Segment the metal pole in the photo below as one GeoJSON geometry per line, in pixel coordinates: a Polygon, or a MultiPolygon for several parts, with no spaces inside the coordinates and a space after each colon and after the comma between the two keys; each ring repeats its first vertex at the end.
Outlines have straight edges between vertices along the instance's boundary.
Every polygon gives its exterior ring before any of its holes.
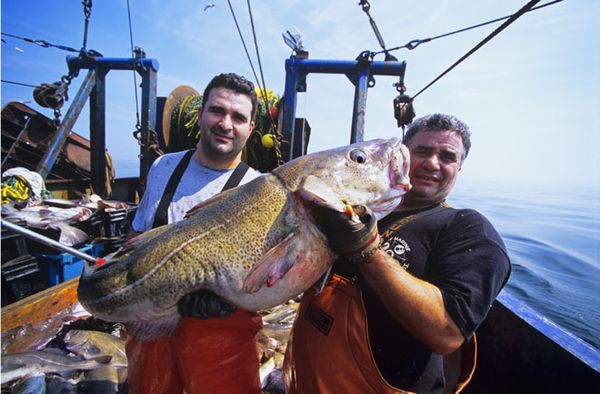
{"type": "Polygon", "coordinates": [[[358,77],[355,84],[355,91],[352,118],[350,143],[361,142],[364,140],[364,130],[367,101],[367,95],[369,76],[369,67],[367,63],[365,67],[361,67],[358,73],[358,77]]]}
{"type": "Polygon", "coordinates": [[[104,259],[97,258],[70,247],[52,239],[30,230],[17,225],[8,221],[1,220],[1,226],[14,232],[22,235],[32,240],[53,248],[63,251],[88,262],[95,263],[104,259]]]}
{"type": "Polygon", "coordinates": [[[57,159],[58,155],[62,149],[79,115],[95,84],[95,70],[90,70],[83,81],[79,90],[54,136],[36,170],[45,180],[57,159]]]}
{"type": "Polygon", "coordinates": [[[106,186],[107,180],[105,148],[106,148],[106,122],[105,118],[106,112],[106,75],[108,70],[101,68],[96,68],[96,82],[90,98],[90,134],[91,156],[90,154],[92,184],[95,193],[106,199],[106,186]]]}
{"type": "MultiPolygon", "coordinates": [[[[151,165],[155,157],[149,154],[148,150],[150,143],[151,133],[155,133],[156,129],[157,73],[153,68],[137,68],[138,73],[142,76],[141,127],[140,140],[143,142],[140,147],[140,172],[139,176],[140,182],[140,196],[145,189],[147,179],[147,175],[151,165]]],[[[137,59],[141,61],[145,59],[137,59]]]]}
{"type": "Polygon", "coordinates": [[[301,132],[296,132],[295,127],[295,117],[297,102],[298,69],[295,65],[294,58],[286,60],[286,76],[284,96],[284,104],[283,127],[284,138],[290,140],[289,160],[291,160],[302,155],[304,150],[303,147],[304,138],[301,132]]]}
{"type": "Polygon", "coordinates": [[[111,58],[103,57],[93,58],[74,56],[69,55],[67,58],[67,63],[70,71],[77,71],[84,68],[89,69],[93,69],[97,67],[101,67],[111,70],[132,70],[141,68],[144,69],[151,69],[156,73],[159,69],[159,64],[157,60],[150,58],[111,58]]]}

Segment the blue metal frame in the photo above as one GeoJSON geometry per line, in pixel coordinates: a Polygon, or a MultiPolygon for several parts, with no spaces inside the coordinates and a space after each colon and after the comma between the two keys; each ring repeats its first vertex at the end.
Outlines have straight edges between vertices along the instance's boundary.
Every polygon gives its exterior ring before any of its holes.
{"type": "Polygon", "coordinates": [[[367,94],[368,87],[372,85],[374,75],[398,76],[403,81],[406,67],[406,62],[390,61],[391,62],[362,60],[348,61],[322,60],[309,59],[293,56],[285,62],[286,77],[284,99],[283,130],[284,138],[290,141],[290,150],[289,158],[292,159],[302,155],[306,149],[304,145],[305,137],[302,132],[295,132],[295,123],[297,100],[297,92],[306,92],[306,76],[311,73],[336,74],[345,74],[355,86],[355,92],[351,131],[351,143],[362,141],[364,136],[364,120],[366,112],[367,94]]]}
{"type": "MultiPolygon", "coordinates": [[[[142,105],[140,139],[143,143],[140,146],[140,193],[144,190],[147,173],[151,164],[147,149],[150,133],[155,130],[156,119],[157,73],[159,66],[158,60],[147,58],[114,58],[77,56],[67,56],[67,64],[71,75],[77,75],[81,69],[87,69],[91,71],[79,92],[84,91],[83,95],[79,93],[62,122],[61,128],[70,130],[86,100],[90,96],[90,128],[92,184],[95,192],[102,196],[106,196],[105,148],[106,144],[105,119],[106,100],[105,95],[105,77],[110,70],[136,70],[142,77],[142,105]],[[71,111],[71,108],[78,108],[78,111],[71,111]],[[88,82],[88,78],[94,80],[88,82]]],[[[56,154],[63,146],[66,136],[55,143],[52,151],[53,157],[46,158],[42,163],[48,171],[56,159],[56,154]]]]}

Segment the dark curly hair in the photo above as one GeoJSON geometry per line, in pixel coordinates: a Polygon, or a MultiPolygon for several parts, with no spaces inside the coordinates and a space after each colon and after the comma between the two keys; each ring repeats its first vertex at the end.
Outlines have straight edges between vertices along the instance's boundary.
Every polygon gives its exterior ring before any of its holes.
{"type": "Polygon", "coordinates": [[[461,161],[462,162],[468,155],[471,145],[471,133],[468,126],[463,122],[454,116],[436,113],[418,118],[411,123],[408,128],[403,139],[403,143],[406,144],[420,131],[429,130],[450,130],[458,134],[462,140],[464,148],[464,156],[461,161]]]}
{"type": "Polygon", "coordinates": [[[222,73],[213,78],[206,87],[202,96],[204,100],[208,97],[211,90],[215,88],[220,88],[220,87],[229,89],[241,94],[245,95],[250,98],[252,104],[251,121],[254,117],[257,109],[257,97],[254,85],[252,82],[237,74],[233,73],[222,73]]]}

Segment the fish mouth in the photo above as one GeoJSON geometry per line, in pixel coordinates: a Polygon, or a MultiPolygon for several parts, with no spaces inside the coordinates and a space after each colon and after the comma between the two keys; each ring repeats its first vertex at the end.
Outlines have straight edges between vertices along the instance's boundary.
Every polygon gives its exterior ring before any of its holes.
{"type": "Polygon", "coordinates": [[[384,171],[387,171],[388,185],[388,190],[375,202],[369,206],[378,220],[385,216],[396,208],[402,200],[402,196],[412,188],[408,175],[410,168],[410,157],[408,149],[403,144],[399,143],[394,149],[384,171]]]}
{"type": "Polygon", "coordinates": [[[407,147],[401,144],[398,151],[393,153],[388,165],[388,175],[390,188],[401,190],[404,192],[408,192],[411,188],[410,180],[408,176],[410,168],[410,156],[407,147]]]}
{"type": "Polygon", "coordinates": [[[375,216],[376,220],[379,220],[386,216],[391,212],[401,203],[402,199],[402,194],[396,194],[384,199],[382,199],[373,204],[370,204],[369,207],[375,216]]]}

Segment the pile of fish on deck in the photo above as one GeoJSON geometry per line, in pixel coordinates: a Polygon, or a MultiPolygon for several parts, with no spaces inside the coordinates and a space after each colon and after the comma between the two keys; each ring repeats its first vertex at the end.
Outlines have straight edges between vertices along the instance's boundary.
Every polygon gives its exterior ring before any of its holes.
{"type": "MultiPolygon", "coordinates": [[[[127,392],[127,360],[125,352],[126,333],[124,327],[118,323],[108,323],[92,317],[77,302],[73,307],[65,309],[61,313],[38,325],[27,325],[10,330],[2,334],[1,380],[3,393],[108,393],[127,392]]],[[[283,393],[283,384],[281,378],[281,369],[288,337],[298,306],[297,300],[291,300],[286,303],[262,312],[264,327],[257,336],[259,353],[261,382],[265,393],[283,393]]]]}
{"type": "MultiPolygon", "coordinates": [[[[127,334],[123,324],[106,322],[93,317],[77,303],[41,324],[22,326],[2,333],[1,380],[1,393],[108,393],[127,392],[127,360],[125,348],[127,334]]],[[[2,207],[3,218],[24,223],[30,228],[39,229],[53,228],[59,231],[58,241],[67,245],[75,245],[89,239],[89,235],[68,223],[87,222],[95,211],[102,210],[110,211],[128,208],[124,203],[103,200],[94,195],[83,197],[81,201],[71,201],[56,199],[40,199],[35,203],[17,208],[6,203],[2,207]]],[[[283,384],[281,380],[281,369],[288,337],[298,306],[298,300],[291,300],[286,303],[260,312],[263,317],[264,327],[257,336],[259,354],[261,383],[266,393],[283,393],[283,384]]]]}

